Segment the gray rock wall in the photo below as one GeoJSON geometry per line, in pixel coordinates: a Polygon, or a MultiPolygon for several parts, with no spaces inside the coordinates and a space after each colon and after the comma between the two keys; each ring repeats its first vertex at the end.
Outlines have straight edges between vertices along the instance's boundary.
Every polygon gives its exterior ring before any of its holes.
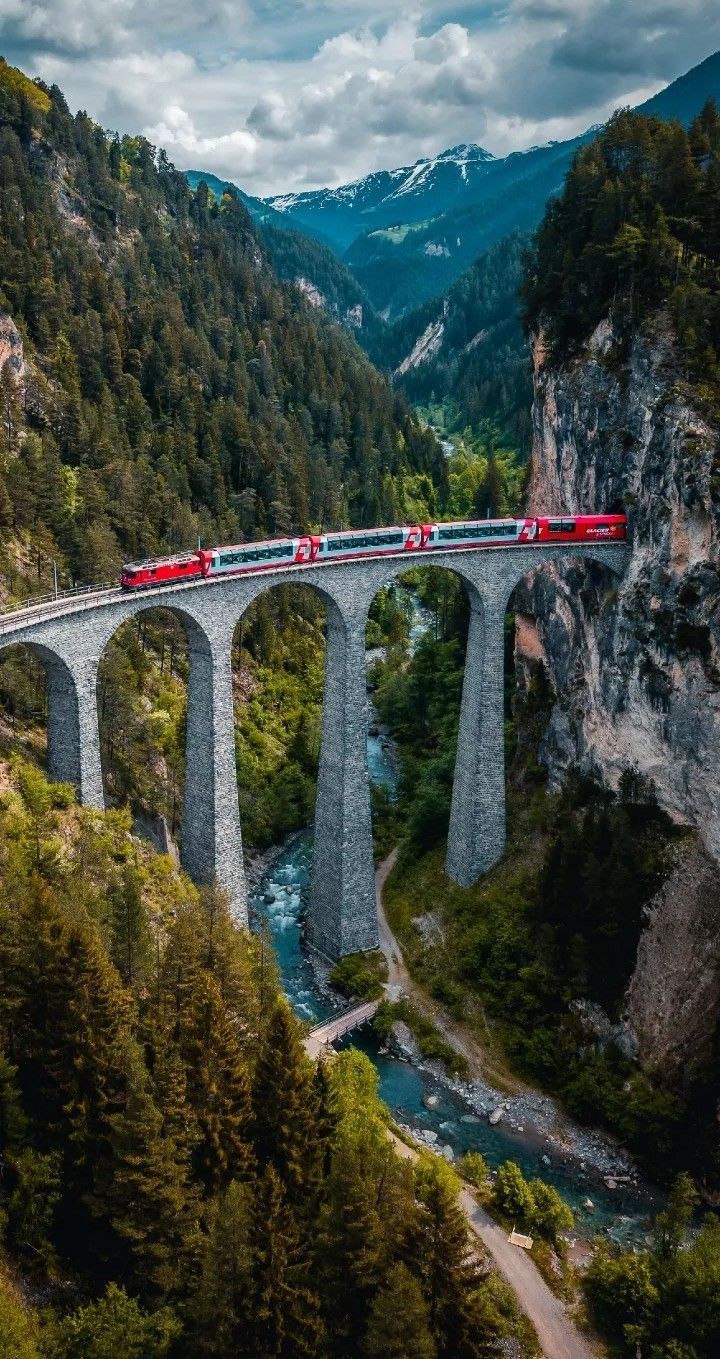
{"type": "Polygon", "coordinates": [[[597,329],[585,357],[566,371],[540,369],[536,375],[530,509],[535,512],[589,512],[626,506],[632,518],[633,550],[627,573],[617,590],[608,594],[594,569],[578,565],[544,570],[522,597],[517,643],[518,662],[542,655],[557,698],[540,756],[557,786],[571,763],[598,768],[607,782],[615,787],[623,766],[634,764],[654,781],[661,805],[678,821],[697,829],[711,855],[720,857],[720,476],[718,432],[691,402],[668,333],[635,341],[627,361],[616,352],[610,328],[605,324],[597,329]]]}
{"type": "Polygon", "coordinates": [[[616,786],[623,767],[634,765],[653,780],[661,806],[678,822],[696,830],[699,847],[688,856],[681,854],[668,882],[650,911],[628,997],[630,1023],[643,1061],[672,1075],[697,1053],[720,1017],[719,952],[714,884],[720,851],[720,467],[718,430],[701,410],[685,379],[669,329],[662,321],[648,337],[637,338],[628,353],[619,352],[610,324],[599,325],[584,355],[564,370],[544,366],[542,344],[537,344],[530,509],[536,512],[586,512],[627,507],[632,523],[632,552],[624,578],[608,593],[594,568],[577,562],[545,568],[521,594],[515,648],[520,675],[542,659],[556,697],[540,753],[552,785],[558,786],[571,763],[599,771],[607,785],[616,786]]]}

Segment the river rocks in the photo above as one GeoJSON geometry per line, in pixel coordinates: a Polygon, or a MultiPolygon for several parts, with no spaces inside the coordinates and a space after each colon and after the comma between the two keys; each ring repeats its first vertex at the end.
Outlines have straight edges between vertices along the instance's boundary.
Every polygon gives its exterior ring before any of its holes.
{"type": "Polygon", "coordinates": [[[503,1118],[505,1110],[502,1106],[498,1106],[489,1114],[488,1121],[491,1126],[495,1126],[501,1122],[503,1118]]]}
{"type": "Polygon", "coordinates": [[[455,1159],[455,1155],[452,1147],[448,1143],[440,1148],[440,1153],[448,1163],[453,1163],[455,1159]]]}
{"type": "Polygon", "coordinates": [[[439,1097],[435,1094],[427,1093],[423,1095],[423,1103],[425,1107],[431,1110],[436,1108],[439,1103],[439,1097]]]}

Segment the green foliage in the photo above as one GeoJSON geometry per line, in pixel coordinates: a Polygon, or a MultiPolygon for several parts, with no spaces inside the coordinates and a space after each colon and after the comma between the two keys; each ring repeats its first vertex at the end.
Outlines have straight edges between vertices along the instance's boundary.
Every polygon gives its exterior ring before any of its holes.
{"type": "Polygon", "coordinates": [[[498,1170],[493,1186],[492,1196],[493,1202],[499,1211],[515,1221],[529,1225],[534,1211],[534,1200],[531,1188],[525,1179],[519,1166],[514,1161],[506,1161],[498,1170]]]}
{"type": "Polygon", "coordinates": [[[382,953],[346,955],[331,971],[329,979],[334,988],[349,997],[355,997],[361,1000],[373,1000],[379,998],[383,991],[383,983],[387,975],[387,966],[382,953]]]}
{"type": "Polygon", "coordinates": [[[514,1064],[533,1079],[559,1092],[578,1119],[607,1124],[663,1170],[688,1153],[681,1134],[683,1102],[610,1044],[600,1051],[590,1044],[581,1018],[569,1006],[579,996],[598,1002],[613,1018],[617,1015],[634,963],[644,908],[662,880],[675,830],[656,804],[652,788],[633,770],[624,771],[617,795],[571,773],[560,796],[549,798],[541,789],[532,743],[542,732],[550,695],[540,670],[519,706],[513,694],[512,626],[507,627],[507,710],[520,713],[522,745],[515,741],[515,724],[507,722],[508,757],[519,789],[510,788],[510,847],[500,866],[469,889],[458,889],[444,875],[440,848],[448,822],[463,670],[462,642],[468,619],[464,592],[446,571],[419,573],[416,587],[436,618],[411,657],[391,652],[374,673],[376,705],[398,744],[401,775],[398,820],[403,827],[398,866],[386,886],[386,902],[406,958],[432,993],[454,1009],[468,992],[477,999],[487,1021],[514,1064]],[[422,943],[411,921],[431,905],[443,921],[443,951],[422,943]]]}
{"type": "Polygon", "coordinates": [[[639,1348],[659,1359],[681,1359],[698,1355],[698,1359],[709,1359],[717,1353],[720,1337],[720,1226],[716,1217],[708,1215],[698,1231],[691,1232],[691,1218],[698,1199],[694,1186],[688,1175],[680,1175],[673,1186],[666,1208],[656,1218],[653,1250],[645,1257],[613,1252],[606,1246],[599,1248],[587,1273],[584,1287],[593,1316],[605,1333],[618,1344],[621,1354],[634,1355],[639,1348]]]}
{"type": "Polygon", "coordinates": [[[370,1308],[364,1354],[369,1359],[435,1359],[437,1351],[429,1326],[428,1308],[419,1283],[403,1263],[396,1263],[389,1272],[386,1281],[378,1291],[370,1308]]]}
{"type": "Polygon", "coordinates": [[[80,1309],[61,1322],[52,1338],[48,1359],[116,1359],[120,1353],[124,1359],[166,1359],[181,1330],[180,1324],[167,1307],[149,1315],[144,1313],[135,1300],[114,1284],[110,1284],[103,1299],[80,1309]]]}
{"type": "Polygon", "coordinates": [[[653,1315],[657,1300],[657,1291],[654,1284],[649,1259],[643,1255],[613,1255],[607,1246],[601,1244],[596,1251],[586,1277],[585,1291],[597,1322],[614,1340],[625,1340],[625,1326],[640,1327],[648,1323],[653,1315]]]}
{"type": "Polygon", "coordinates": [[[443,1063],[449,1073],[466,1079],[468,1075],[468,1065],[466,1060],[442,1035],[433,1022],[406,998],[393,1002],[382,1002],[374,1021],[375,1028],[380,1035],[385,1037],[389,1036],[394,1022],[399,1019],[406,1024],[411,1031],[417,1043],[420,1055],[429,1060],[437,1060],[443,1063]]]}
{"type": "Polygon", "coordinates": [[[482,1191],[486,1188],[490,1172],[488,1164],[480,1152],[470,1151],[463,1154],[457,1164],[457,1169],[463,1180],[468,1182],[477,1190],[482,1191]]]}
{"type": "Polygon", "coordinates": [[[237,930],[217,889],[197,893],[168,862],[129,837],[126,815],[55,807],[52,787],[18,761],[0,816],[0,1037],[0,1145],[4,1250],[41,1296],[38,1321],[0,1275],[0,1354],[27,1359],[115,1359],[119,1353],[150,1359],[363,1359],[393,1344],[393,1312],[407,1298],[407,1342],[416,1356],[479,1356],[501,1335],[523,1335],[520,1324],[469,1260],[455,1181],[428,1169],[416,1184],[411,1167],[394,1152],[370,1059],[353,1050],[314,1068],[303,1051],[299,1027],[278,991],[263,944],[237,930]],[[85,1302],[66,1314],[51,1283],[64,1278],[85,1302]],[[48,838],[57,843],[53,856],[43,849],[48,838]]]}
{"type": "Polygon", "coordinates": [[[526,238],[514,231],[478,257],[441,298],[435,291],[432,300],[400,317],[390,328],[378,335],[371,334],[364,342],[372,358],[386,366],[396,369],[429,325],[443,322],[442,342],[436,355],[409,369],[397,379],[414,403],[423,407],[441,399],[450,417],[449,428],[456,431],[468,426],[478,429],[488,420],[495,421],[524,461],[529,451],[530,435],[531,377],[529,360],[519,318],[518,295],[526,238]]]}
{"type": "Polygon", "coordinates": [[[0,1276],[0,1359],[40,1359],[40,1351],[38,1347],[39,1329],[37,1318],[23,1302],[15,1288],[3,1272],[0,1276]]]}
{"type": "Polygon", "coordinates": [[[718,195],[720,191],[720,118],[714,102],[708,101],[687,132],[679,123],[622,111],[616,114],[599,135],[579,151],[568,174],[562,195],[551,201],[527,259],[524,285],[525,321],[533,330],[545,325],[556,354],[566,353],[586,339],[599,320],[611,313],[614,324],[625,337],[654,310],[668,303],[679,338],[697,377],[708,392],[717,385],[720,338],[718,195]]]}
{"type": "Polygon", "coordinates": [[[256,1065],[253,1092],[253,1138],[260,1164],[273,1167],[281,1177],[290,1201],[297,1205],[312,1191],[317,1171],[318,1152],[311,1066],[301,1046],[297,1023],[284,999],[278,999],[268,1019],[256,1065]]]}
{"type": "Polygon", "coordinates": [[[3,374],[0,518],[42,547],[42,584],[50,585],[50,558],[59,562],[61,583],[114,577],[122,560],[195,545],[197,540],[234,541],[323,524],[391,522],[402,510],[403,480],[422,473],[442,484],[444,470],[441,451],[350,338],[274,277],[246,209],[231,195],[216,201],[201,184],[195,194],[167,159],[141,137],[112,138],[82,113],[72,118],[58,89],[44,90],[4,65],[0,82],[0,249],[3,259],[2,304],[21,330],[31,368],[28,396],[21,402],[13,375],[3,374]],[[70,231],[51,184],[54,176],[82,229],[70,231]]]}

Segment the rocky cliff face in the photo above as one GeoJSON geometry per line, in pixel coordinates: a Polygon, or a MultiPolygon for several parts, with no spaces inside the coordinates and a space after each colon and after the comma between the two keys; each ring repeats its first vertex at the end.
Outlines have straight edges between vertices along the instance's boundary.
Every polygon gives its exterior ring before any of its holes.
{"type": "Polygon", "coordinates": [[[4,311],[0,310],[0,372],[5,366],[12,378],[19,382],[23,378],[25,371],[23,344],[22,337],[10,315],[4,311]]]}
{"type": "Polygon", "coordinates": [[[596,767],[609,785],[615,785],[624,766],[634,765],[653,780],[659,801],[674,819],[697,829],[708,852],[720,860],[720,433],[699,410],[683,377],[669,330],[659,325],[651,339],[637,338],[628,355],[619,355],[610,324],[603,323],[593,334],[585,357],[566,370],[549,369],[537,344],[530,512],[577,513],[626,508],[631,518],[633,549],[625,578],[617,586],[596,567],[545,568],[523,595],[517,639],[518,661],[542,656],[557,697],[540,755],[553,783],[559,782],[570,763],[596,767]]]}
{"type": "Polygon", "coordinates": [[[699,1009],[704,1006],[704,1032],[720,1007],[717,980],[718,935],[707,927],[707,896],[720,854],[720,448],[718,429],[701,409],[695,392],[685,379],[668,324],[661,319],[623,353],[608,322],[597,327],[583,357],[564,369],[549,366],[540,341],[535,346],[534,436],[529,507],[532,512],[588,512],[626,508],[631,518],[633,550],[625,577],[617,584],[596,567],[547,567],[521,592],[516,644],[520,675],[542,659],[556,696],[539,755],[555,786],[572,763],[595,770],[614,787],[623,768],[633,764],[653,781],[660,804],[677,822],[695,828],[705,868],[694,873],[694,890],[683,890],[687,872],[680,861],[668,889],[650,911],[629,1001],[642,1057],[669,1070],[696,1041],[699,1009]],[[682,915],[685,947],[678,971],[667,970],[673,913],[682,915]],[[674,1002],[699,974],[709,978],[703,1001],[680,1010],[674,1002]]]}

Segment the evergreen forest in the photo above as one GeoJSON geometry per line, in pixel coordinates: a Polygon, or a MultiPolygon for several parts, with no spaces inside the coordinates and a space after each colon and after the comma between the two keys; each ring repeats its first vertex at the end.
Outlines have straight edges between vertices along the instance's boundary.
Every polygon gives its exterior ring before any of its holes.
{"type": "MultiPolygon", "coordinates": [[[[400,1156],[369,1059],[350,1049],[329,1065],[308,1060],[265,936],[239,929],[218,890],[198,890],[136,831],[181,833],[188,644],[178,620],[158,609],[118,631],[102,659],[98,692],[107,813],[89,812],[43,774],[45,701],[42,668],[13,650],[0,661],[0,1359],[535,1359],[535,1340],[510,1291],[470,1245],[457,1173],[436,1155],[400,1156]]],[[[516,234],[495,244],[437,301],[386,327],[323,244],[254,223],[239,196],[189,183],[147,139],[113,134],[68,107],[60,89],[31,81],[0,60],[0,597],[3,607],[59,586],[116,579],[122,561],[208,544],[341,526],[520,513],[529,443],[527,344],[542,329],[556,363],[576,362],[593,328],[609,315],[621,341],[612,361],[621,367],[633,336],[670,320],[689,388],[712,418],[720,409],[720,114],[709,102],[690,127],[622,111],[580,150],[532,242],[516,234]],[[408,341],[442,318],[444,339],[432,363],[389,381],[408,341]],[[310,249],[330,315],[292,285],[310,249]],[[360,306],[372,363],[355,340],[347,313],[360,306]],[[433,431],[452,436],[449,457],[433,431]],[[520,276],[524,335],[516,312],[520,276]]],[[[506,622],[506,724],[510,842],[501,864],[468,890],[443,875],[468,620],[466,595],[449,572],[420,571],[406,580],[433,623],[415,647],[398,591],[382,591],[372,608],[367,643],[379,649],[368,678],[379,717],[398,750],[398,800],[374,790],[376,850],[399,850],[385,904],[416,984],[457,1019],[470,1019],[501,1070],[552,1093],[577,1120],[609,1130],[665,1188],[668,1199],[639,1255],[602,1243],[582,1281],[583,1306],[615,1357],[713,1359],[720,1351],[717,1115],[718,1043],[672,1088],[615,1042],[588,1038],[587,1013],[599,1010],[618,1029],[646,909],[684,836],[658,805],[651,783],[627,766],[615,792],[575,770],[551,793],[537,752],[555,698],[542,665],[515,674],[513,614],[506,622]],[[415,926],[420,902],[442,923],[441,949],[415,926]]],[[[295,586],[273,590],[248,611],[234,637],[236,752],[244,845],[251,856],[312,821],[322,710],[324,609],[318,597],[295,586]]],[[[573,1225],[558,1195],[508,1162],[489,1189],[487,1167],[470,1155],[459,1168],[502,1223],[537,1230],[558,1292],[571,1278],[559,1236],[573,1225]]],[[[407,1007],[382,1006],[377,1029],[385,1039],[397,1018],[416,1025],[422,1055],[464,1075],[457,1053],[407,1007]]],[[[349,995],[362,994],[366,965],[350,959],[336,974],[349,995]]]]}

